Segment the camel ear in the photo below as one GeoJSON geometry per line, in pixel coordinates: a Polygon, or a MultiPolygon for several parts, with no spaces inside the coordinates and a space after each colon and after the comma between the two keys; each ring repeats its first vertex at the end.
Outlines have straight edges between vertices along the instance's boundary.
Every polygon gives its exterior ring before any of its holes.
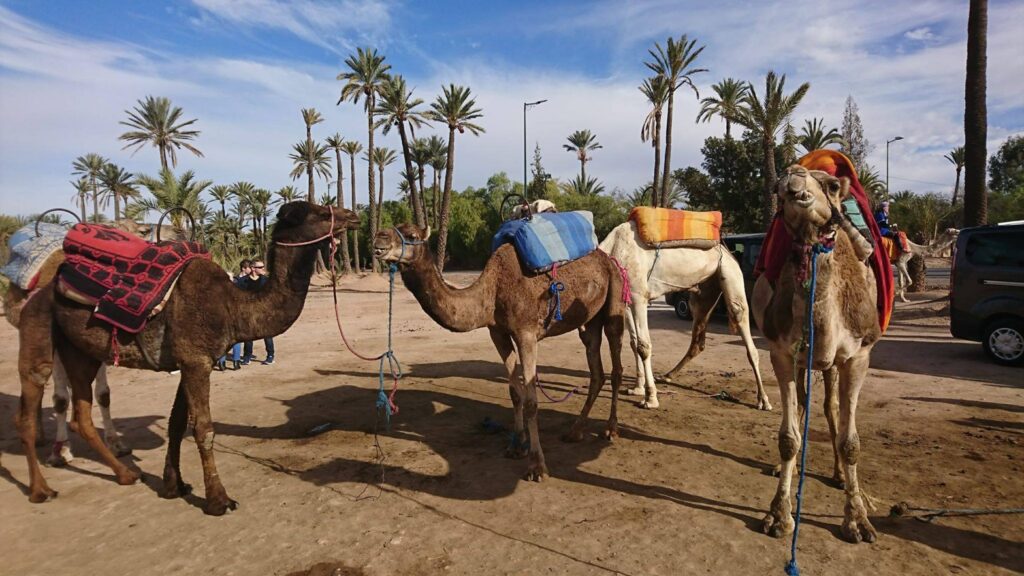
{"type": "Polygon", "coordinates": [[[847,176],[838,178],[838,183],[839,187],[837,192],[840,201],[845,200],[850,194],[850,180],[847,176]]]}
{"type": "Polygon", "coordinates": [[[283,205],[280,209],[277,216],[278,222],[289,226],[296,226],[305,221],[310,209],[310,204],[306,202],[292,202],[283,205]]]}
{"type": "Polygon", "coordinates": [[[428,224],[425,228],[421,228],[422,240],[425,241],[429,239],[431,233],[431,229],[429,225],[428,224]]]}

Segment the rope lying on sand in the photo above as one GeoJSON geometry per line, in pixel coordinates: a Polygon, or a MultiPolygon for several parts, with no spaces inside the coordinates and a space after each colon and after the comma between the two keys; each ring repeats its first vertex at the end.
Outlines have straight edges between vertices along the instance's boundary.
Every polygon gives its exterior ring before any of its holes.
{"type": "Polygon", "coordinates": [[[929,523],[940,517],[995,515],[1018,514],[1024,513],[1024,508],[978,509],[966,509],[922,508],[910,506],[908,502],[901,502],[891,507],[889,517],[892,518],[909,517],[920,521],[929,523]]]}

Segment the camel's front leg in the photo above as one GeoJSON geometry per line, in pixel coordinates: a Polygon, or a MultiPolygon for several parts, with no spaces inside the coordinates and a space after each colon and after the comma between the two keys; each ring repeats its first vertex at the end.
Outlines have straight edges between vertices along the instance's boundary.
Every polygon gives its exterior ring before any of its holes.
{"type": "Polygon", "coordinates": [[[865,348],[839,368],[839,402],[840,406],[839,423],[839,451],[845,471],[846,479],[846,501],[842,531],[843,535],[852,542],[875,542],[878,534],[868,519],[864,499],[857,475],[857,463],[859,459],[860,443],[856,427],[856,412],[860,391],[867,374],[870,358],[870,348],[865,348]]]}
{"type": "Polygon", "coordinates": [[[649,331],[648,316],[648,309],[649,303],[646,299],[638,298],[633,301],[632,309],[637,331],[638,350],[641,362],[638,366],[638,371],[642,371],[644,376],[644,389],[640,390],[635,389],[630,393],[643,393],[645,397],[638,405],[643,408],[653,409],[660,406],[657,394],[657,390],[652,365],[652,344],[649,331]]]}
{"type": "Polygon", "coordinates": [[[527,444],[523,416],[521,372],[518,366],[518,358],[511,337],[505,333],[490,327],[489,331],[490,336],[503,362],[508,376],[510,397],[513,405],[514,421],[513,435],[512,440],[506,450],[506,456],[514,458],[521,458],[526,456],[526,448],[527,444]]]}
{"type": "Polygon", "coordinates": [[[220,480],[214,457],[214,443],[215,435],[209,408],[209,378],[212,367],[207,358],[205,361],[192,364],[186,364],[181,367],[182,381],[188,402],[189,413],[195,417],[194,438],[199,451],[203,467],[206,495],[205,514],[218,516],[237,508],[237,502],[229,498],[220,480]]]}
{"type": "Polygon", "coordinates": [[[779,384],[783,409],[782,418],[778,439],[781,466],[777,491],[770,508],[769,514],[764,518],[762,527],[765,533],[775,537],[781,537],[792,532],[795,524],[791,514],[792,506],[790,497],[793,473],[801,440],[801,431],[798,419],[797,392],[797,383],[793,381],[794,370],[793,359],[786,352],[780,353],[773,350],[771,356],[774,371],[779,384]]]}
{"type": "Polygon", "coordinates": [[[532,333],[517,338],[516,343],[521,359],[523,370],[523,379],[525,383],[525,392],[522,398],[524,418],[528,430],[529,440],[529,463],[527,472],[525,476],[526,480],[541,481],[548,476],[548,472],[541,447],[537,417],[538,410],[537,389],[538,384],[536,367],[537,357],[537,339],[532,333]]]}
{"type": "MultiPolygon", "coordinates": [[[[625,314],[626,318],[625,322],[629,337],[631,349],[635,360],[636,372],[635,387],[625,389],[623,392],[629,395],[643,395],[646,388],[645,384],[646,380],[643,369],[643,359],[640,353],[640,345],[637,325],[631,304],[626,307],[625,314]]],[[[634,303],[637,297],[634,295],[634,303]]]]}
{"type": "Polygon", "coordinates": [[[590,373],[590,379],[587,398],[581,412],[568,433],[563,436],[563,440],[570,442],[582,441],[587,419],[594,403],[600,392],[605,380],[601,358],[601,341],[602,319],[596,317],[580,331],[580,339],[585,344],[588,366],[590,373]]]}
{"type": "Polygon", "coordinates": [[[55,387],[53,397],[53,404],[56,421],[56,436],[51,452],[46,463],[51,466],[64,466],[74,460],[68,436],[68,426],[67,417],[70,404],[70,394],[67,374],[59,354],[53,354],[53,376],[55,387]]]}
{"type": "Polygon", "coordinates": [[[107,376],[107,364],[100,364],[95,381],[95,395],[99,405],[104,428],[104,440],[106,444],[116,456],[123,456],[131,454],[131,449],[126,446],[117,430],[110,411],[110,391],[107,376]]]}
{"type": "Polygon", "coordinates": [[[838,447],[839,396],[838,391],[839,382],[838,369],[834,366],[823,372],[825,396],[824,401],[824,409],[829,429],[833,449],[834,463],[833,482],[842,489],[845,485],[845,478],[841,464],[838,447]]]}
{"type": "MultiPolygon", "coordinates": [[[[49,487],[40,469],[35,445],[39,424],[37,415],[41,407],[45,385],[50,378],[53,368],[53,350],[50,323],[50,311],[33,310],[33,302],[31,300],[23,309],[20,323],[18,367],[21,384],[21,394],[20,403],[15,422],[26,455],[29,474],[29,500],[36,504],[57,496],[57,492],[49,487]],[[38,314],[42,321],[31,326],[32,320],[27,317],[31,314],[38,314]],[[36,325],[43,328],[35,331],[36,325]]],[[[43,299],[48,295],[40,295],[43,299]]]]}

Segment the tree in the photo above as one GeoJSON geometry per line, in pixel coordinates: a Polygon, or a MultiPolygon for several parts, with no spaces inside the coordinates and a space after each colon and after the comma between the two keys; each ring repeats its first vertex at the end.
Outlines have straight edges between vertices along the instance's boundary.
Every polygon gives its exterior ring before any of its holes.
{"type": "Polygon", "coordinates": [[[429,164],[433,170],[433,222],[436,229],[440,226],[441,192],[441,182],[440,177],[447,163],[447,144],[444,139],[436,135],[432,135],[428,141],[428,147],[430,160],[429,164]]]}
{"type": "Polygon", "coordinates": [[[690,41],[684,33],[677,42],[670,37],[664,50],[657,42],[654,50],[648,50],[654,62],[645,62],[646,66],[656,74],[664,77],[668,83],[668,110],[665,137],[665,154],[662,178],[662,196],[661,205],[665,205],[669,194],[671,166],[672,131],[674,107],[674,94],[678,88],[688,84],[699,100],[699,93],[691,77],[708,69],[690,67],[703,50],[704,46],[695,49],[696,39],[690,41]]]}
{"type": "Polygon", "coordinates": [[[987,123],[986,92],[987,44],[987,0],[970,0],[969,9],[965,93],[965,159],[964,226],[979,226],[987,223],[987,192],[985,188],[987,123]]]}
{"type": "Polygon", "coordinates": [[[476,107],[475,99],[471,97],[470,88],[450,84],[442,88],[442,92],[431,105],[429,116],[432,120],[445,124],[449,127],[448,146],[446,157],[445,180],[441,210],[441,222],[438,233],[437,258],[436,265],[443,271],[450,215],[451,194],[455,153],[455,132],[462,134],[467,130],[475,136],[486,131],[472,121],[483,117],[482,110],[476,107]]]}
{"type": "Polygon", "coordinates": [[[430,213],[427,209],[427,199],[428,195],[427,190],[424,185],[425,174],[425,167],[429,164],[431,157],[431,151],[429,147],[429,141],[425,138],[415,138],[410,149],[410,155],[412,163],[416,166],[415,171],[418,181],[419,200],[422,205],[421,208],[424,213],[425,222],[430,223],[430,213]]]}
{"type": "Polygon", "coordinates": [[[307,201],[313,201],[314,183],[312,176],[314,172],[325,178],[330,178],[331,168],[328,148],[324,145],[306,140],[293,145],[293,152],[288,156],[293,162],[293,168],[289,176],[294,180],[306,174],[308,178],[308,184],[307,201]]]}
{"type": "Polygon", "coordinates": [[[957,202],[960,185],[961,172],[964,167],[965,157],[965,150],[963,146],[955,148],[948,154],[943,157],[955,166],[955,182],[951,204],[953,206],[955,206],[957,202]]]}
{"type": "MultiPolygon", "coordinates": [[[[664,105],[667,101],[669,92],[669,84],[664,75],[658,75],[651,78],[645,79],[639,89],[647,98],[652,107],[644,121],[641,131],[641,142],[651,141],[654,152],[654,162],[653,189],[657,191],[662,190],[659,184],[661,176],[660,172],[661,150],[661,122],[664,105]]],[[[658,206],[660,198],[659,192],[648,195],[652,206],[658,206]]]]}
{"type": "MultiPolygon", "coordinates": [[[[202,203],[199,196],[213,183],[208,180],[197,180],[193,171],[189,170],[176,177],[172,170],[161,170],[159,177],[140,175],[136,177],[136,183],[144,188],[151,194],[152,198],[143,198],[135,202],[135,212],[145,214],[152,210],[163,212],[181,208],[193,215],[200,214],[202,203]]],[[[184,227],[185,216],[181,211],[173,211],[168,216],[172,225],[180,230],[184,227]]]]}
{"type": "Polygon", "coordinates": [[[176,151],[183,148],[202,158],[203,153],[189,142],[200,136],[200,131],[187,128],[195,123],[196,119],[181,121],[182,109],[173,105],[168,98],[148,96],[143,100],[138,101],[133,110],[126,110],[129,119],[119,123],[133,129],[120,135],[119,140],[127,142],[123,149],[135,147],[135,153],[147,143],[159,149],[162,170],[168,170],[168,157],[171,167],[176,167],[177,160],[176,151]]]}
{"type": "MultiPolygon", "coordinates": [[[[306,129],[306,136],[307,150],[313,150],[314,148],[311,132],[311,127],[316,124],[323,122],[321,114],[314,108],[300,110],[306,129]]],[[[308,186],[307,195],[307,201],[313,203],[315,198],[314,181],[314,164],[311,162],[306,162],[306,170],[308,186]]],[[[293,174],[293,179],[297,178],[293,174]]]]}
{"type": "Polygon", "coordinates": [[[121,211],[120,207],[122,198],[127,203],[128,198],[135,197],[138,193],[133,184],[133,175],[122,168],[117,166],[112,163],[107,163],[102,169],[99,179],[105,193],[113,200],[114,212],[114,221],[121,220],[121,211]]]}
{"type": "Polygon", "coordinates": [[[587,152],[603,148],[601,144],[597,142],[596,135],[592,134],[589,130],[577,130],[567,138],[569,144],[563,144],[563,148],[567,151],[575,153],[581,165],[581,170],[580,177],[581,181],[587,181],[585,169],[585,163],[592,159],[587,152]]]}
{"type": "Polygon", "coordinates": [[[217,185],[210,188],[210,194],[213,200],[214,201],[219,203],[220,207],[220,214],[226,218],[226,204],[232,193],[231,188],[226,185],[217,185]]]}
{"type": "MultiPolygon", "coordinates": [[[[386,167],[394,163],[397,159],[395,151],[385,147],[378,147],[373,150],[372,164],[377,166],[380,178],[379,187],[378,206],[382,203],[385,189],[384,184],[384,172],[386,167]]],[[[378,211],[376,228],[378,231],[381,221],[381,212],[378,211]]],[[[410,204],[412,208],[412,197],[410,194],[410,204]]],[[[365,158],[369,161],[371,159],[365,158]]]]}
{"type": "Polygon", "coordinates": [[[827,128],[824,123],[824,118],[813,118],[810,120],[806,120],[799,136],[799,143],[804,149],[806,153],[825,148],[833,144],[839,144],[841,147],[844,143],[843,138],[835,128],[827,128]]]}
{"type": "MultiPolygon", "coordinates": [[[[99,207],[99,198],[100,190],[97,184],[97,180],[101,175],[104,168],[108,162],[106,158],[94,153],[90,153],[79,157],[73,162],[73,174],[88,178],[90,185],[90,190],[93,200],[93,217],[94,221],[98,221],[99,207]]],[[[83,221],[85,220],[83,209],[83,221]]]]}
{"type": "MultiPolygon", "coordinates": [[[[343,166],[341,154],[345,147],[346,142],[338,132],[326,139],[327,148],[335,152],[336,168],[336,190],[337,194],[336,198],[338,207],[344,209],[345,207],[343,187],[343,166]]],[[[352,271],[348,248],[348,233],[341,234],[340,246],[342,254],[342,262],[344,274],[352,271]]]]}
{"type": "Polygon", "coordinates": [[[701,99],[701,108],[697,117],[697,122],[709,122],[715,116],[722,118],[725,122],[726,127],[725,138],[731,138],[731,124],[739,113],[747,88],[747,83],[737,79],[727,78],[711,86],[715,96],[701,99]]]}
{"type": "MultiPolygon", "coordinates": [[[[343,143],[342,149],[346,154],[350,156],[351,200],[352,209],[357,215],[359,211],[356,196],[355,156],[363,151],[363,146],[357,141],[350,140],[343,143]]],[[[359,239],[359,230],[357,229],[352,231],[353,239],[352,258],[356,273],[361,273],[358,237],[359,239]]]]}
{"type": "Polygon", "coordinates": [[[866,162],[867,157],[874,148],[864,136],[862,124],[859,115],[859,109],[851,94],[846,100],[841,131],[842,144],[841,151],[849,157],[855,167],[859,167],[866,162]]]}
{"type": "Polygon", "coordinates": [[[530,170],[531,172],[531,179],[528,191],[527,198],[533,200],[542,199],[546,198],[546,182],[550,177],[543,166],[542,160],[541,149],[538,142],[536,143],[530,170]]]}
{"type": "Polygon", "coordinates": [[[776,200],[774,188],[777,177],[775,162],[775,139],[778,132],[786,123],[810,88],[810,83],[803,83],[791,94],[785,94],[785,75],[779,76],[772,70],[766,75],[764,96],[760,99],[753,84],[748,85],[748,91],[743,100],[743,107],[736,121],[757,134],[761,140],[763,163],[762,217],[765,227],[771,222],[776,210],[776,200]]]}
{"type": "Polygon", "coordinates": [[[788,166],[794,164],[797,160],[797,147],[800,140],[793,126],[791,120],[787,119],[785,123],[781,147],[782,155],[782,161],[783,165],[788,166]]]}
{"type": "MultiPolygon", "coordinates": [[[[344,101],[350,101],[357,105],[362,98],[367,116],[368,138],[366,149],[368,157],[372,157],[374,145],[374,111],[376,107],[376,100],[389,76],[390,65],[384,63],[384,55],[379,55],[375,49],[365,48],[357,48],[357,55],[351,55],[344,61],[350,71],[340,73],[336,79],[345,81],[338,104],[344,101]]],[[[371,243],[376,234],[377,210],[374,196],[375,178],[372,160],[368,166],[368,181],[371,243]]],[[[374,271],[379,270],[377,262],[374,258],[372,266],[374,271]]]]}
{"type": "Polygon", "coordinates": [[[414,130],[426,123],[426,117],[423,112],[416,111],[415,108],[422,104],[424,100],[412,97],[412,91],[408,89],[405,79],[400,75],[395,75],[386,80],[381,88],[379,103],[372,113],[380,119],[375,123],[375,128],[382,128],[382,133],[387,135],[392,126],[397,126],[402,147],[402,153],[409,186],[415,224],[421,227],[427,225],[424,210],[417,188],[413,170],[410,146],[410,137],[414,137],[414,130]],[[409,132],[405,129],[409,124],[409,132]]]}
{"type": "Polygon", "coordinates": [[[281,205],[295,201],[299,199],[299,193],[294,186],[286,185],[281,188],[275,193],[278,199],[274,202],[281,205]]]}
{"type": "MultiPolygon", "coordinates": [[[[1015,193],[1024,193],[1024,136],[1010,136],[1000,147],[997,152],[989,161],[989,186],[992,192],[1008,194],[1015,193]]],[[[962,146],[957,150],[963,150],[962,146]]]]}
{"type": "Polygon", "coordinates": [[[566,194],[587,195],[597,195],[603,193],[605,189],[603,185],[599,183],[596,178],[588,178],[584,180],[582,174],[561,186],[561,190],[566,194]]]}
{"type": "Polygon", "coordinates": [[[700,178],[700,171],[689,168],[674,177],[684,192],[688,208],[695,210],[718,210],[722,212],[724,229],[738,233],[752,232],[765,229],[770,220],[765,220],[763,211],[759,203],[750,201],[763,191],[762,173],[764,169],[763,153],[760,136],[752,131],[746,131],[740,139],[712,137],[706,139],[701,151],[703,158],[702,167],[707,179],[700,178]]]}
{"type": "Polygon", "coordinates": [[[86,199],[92,188],[92,186],[88,178],[83,176],[76,181],[71,181],[72,186],[75,188],[75,193],[72,198],[77,202],[80,210],[80,217],[82,222],[87,221],[86,208],[86,199]]]}
{"type": "Polygon", "coordinates": [[[877,171],[869,164],[865,163],[857,166],[857,176],[862,188],[870,199],[873,205],[878,204],[886,196],[887,192],[886,185],[877,171]]]}

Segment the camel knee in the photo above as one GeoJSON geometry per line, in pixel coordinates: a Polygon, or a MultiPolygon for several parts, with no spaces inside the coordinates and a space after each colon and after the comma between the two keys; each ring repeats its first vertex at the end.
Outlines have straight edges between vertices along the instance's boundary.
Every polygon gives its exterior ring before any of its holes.
{"type": "Polygon", "coordinates": [[[645,360],[651,356],[652,350],[651,341],[644,339],[638,339],[637,344],[637,353],[645,360]]]}
{"type": "Polygon", "coordinates": [[[780,456],[782,460],[790,460],[796,457],[799,449],[799,439],[789,433],[780,433],[778,443],[780,456]]]}
{"type": "Polygon", "coordinates": [[[860,451],[859,435],[854,434],[840,441],[839,447],[839,451],[844,461],[848,464],[853,465],[857,463],[860,451]]]}
{"type": "Polygon", "coordinates": [[[109,390],[104,390],[98,394],[97,398],[97,402],[101,407],[105,409],[109,409],[110,403],[110,397],[109,390]]]}
{"type": "Polygon", "coordinates": [[[62,416],[66,414],[68,409],[69,404],[69,400],[66,396],[56,393],[53,396],[53,400],[54,410],[57,414],[62,416]]]}
{"type": "Polygon", "coordinates": [[[47,383],[53,374],[53,365],[50,361],[33,366],[21,372],[23,382],[27,382],[39,388],[43,388],[47,383]]]}

